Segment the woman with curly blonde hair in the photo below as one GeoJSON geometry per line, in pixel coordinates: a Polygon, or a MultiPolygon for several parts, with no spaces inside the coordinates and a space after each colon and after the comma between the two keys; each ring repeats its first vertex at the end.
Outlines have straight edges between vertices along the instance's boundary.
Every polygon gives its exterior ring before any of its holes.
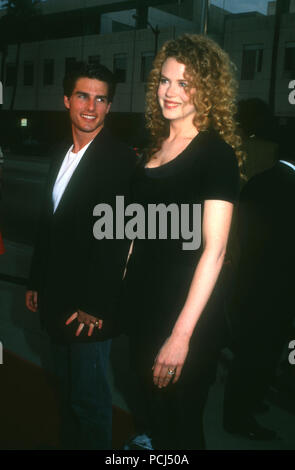
{"type": "Polygon", "coordinates": [[[172,236],[172,218],[167,217],[167,239],[135,239],[124,282],[125,321],[129,334],[133,363],[146,397],[153,445],[157,449],[201,449],[205,447],[203,432],[202,416],[210,384],[214,378],[221,337],[220,332],[223,320],[218,304],[216,285],[224,260],[234,204],[238,196],[239,182],[239,166],[242,162],[242,154],[234,120],[236,85],[232,65],[227,55],[214,41],[200,35],[184,35],[176,39],[166,42],[155,58],[148,85],[146,117],[152,140],[145,157],[137,169],[133,186],[134,200],[144,206],[164,204],[166,208],[173,204],[181,210],[185,204],[189,209],[190,224],[194,219],[197,204],[201,209],[201,221],[198,229],[202,235],[200,246],[183,249],[183,242],[189,238],[182,229],[180,238],[172,236]]]}

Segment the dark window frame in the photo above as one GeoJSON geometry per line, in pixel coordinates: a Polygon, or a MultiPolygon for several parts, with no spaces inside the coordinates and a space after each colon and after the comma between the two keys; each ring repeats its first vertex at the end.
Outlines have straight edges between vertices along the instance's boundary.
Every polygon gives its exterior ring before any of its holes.
{"type": "Polygon", "coordinates": [[[140,78],[142,83],[146,83],[148,78],[148,76],[151,70],[150,64],[146,63],[148,62],[148,59],[152,59],[151,62],[153,62],[155,57],[154,52],[149,51],[147,52],[142,52],[141,57],[141,63],[140,78]]]}
{"type": "Polygon", "coordinates": [[[5,72],[5,85],[6,87],[11,86],[15,86],[15,85],[17,81],[17,68],[15,63],[6,63],[5,72]]]}
{"type": "Polygon", "coordinates": [[[263,64],[264,48],[263,44],[252,44],[250,45],[244,45],[242,53],[241,76],[241,80],[247,80],[247,81],[255,79],[256,73],[261,73],[263,68],[263,64]]]}
{"type": "Polygon", "coordinates": [[[54,59],[44,59],[43,64],[43,86],[50,86],[54,85],[55,66],[55,62],[54,59]]]}
{"type": "Polygon", "coordinates": [[[117,83],[126,83],[127,79],[128,61],[128,57],[127,53],[115,53],[113,57],[113,72],[117,83]],[[122,60],[124,58],[126,67],[124,68],[116,67],[116,60],[118,61],[122,60]]]}
{"type": "Polygon", "coordinates": [[[97,54],[96,55],[92,55],[88,56],[88,63],[95,66],[96,65],[100,65],[101,61],[101,55],[97,54]]]}
{"type": "Polygon", "coordinates": [[[30,60],[25,60],[23,63],[23,85],[26,86],[33,86],[34,84],[34,62],[30,60]]]}
{"type": "Polygon", "coordinates": [[[66,74],[70,71],[73,66],[73,69],[78,61],[76,57],[66,57],[65,60],[65,74],[66,74]]]}
{"type": "Polygon", "coordinates": [[[295,42],[287,42],[285,43],[284,56],[284,74],[292,76],[295,72],[295,42]]]}

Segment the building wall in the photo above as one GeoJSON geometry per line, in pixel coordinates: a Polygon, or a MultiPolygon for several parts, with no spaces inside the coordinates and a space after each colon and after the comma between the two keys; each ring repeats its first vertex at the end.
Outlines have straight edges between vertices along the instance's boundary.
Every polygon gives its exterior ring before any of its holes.
{"type": "MultiPolygon", "coordinates": [[[[237,71],[239,82],[239,99],[258,97],[268,102],[271,72],[271,68],[274,24],[275,16],[262,16],[252,17],[252,16],[236,18],[232,15],[227,19],[225,29],[224,47],[237,67],[237,71]],[[258,45],[263,48],[263,60],[261,72],[256,72],[253,80],[242,80],[241,75],[243,52],[244,46],[258,45]]],[[[290,104],[288,98],[290,91],[288,87],[290,80],[295,79],[284,72],[284,68],[285,46],[286,42],[295,42],[294,14],[283,15],[280,36],[277,66],[277,77],[275,97],[275,114],[279,116],[286,116],[295,117],[295,107],[290,104]]]]}
{"type": "Polygon", "coordinates": [[[279,47],[278,61],[277,68],[277,78],[275,98],[276,98],[275,105],[277,115],[284,116],[295,116],[295,106],[289,102],[288,97],[290,90],[288,86],[291,80],[295,80],[295,70],[293,74],[285,71],[284,72],[285,50],[286,43],[293,43],[295,48],[295,13],[287,15],[284,15],[282,19],[282,24],[280,36],[279,47]]]}
{"type": "Polygon", "coordinates": [[[240,81],[239,96],[241,99],[258,96],[268,101],[269,81],[271,70],[272,42],[270,33],[274,26],[274,17],[248,17],[237,19],[232,16],[226,21],[224,47],[237,67],[238,71],[238,77],[240,81]],[[262,71],[256,74],[254,80],[241,80],[241,75],[243,52],[244,46],[254,45],[259,44],[263,46],[263,64],[262,71]]]}
{"type": "Polygon", "coordinates": [[[47,0],[42,6],[42,11],[47,14],[48,13],[55,13],[65,11],[70,11],[76,9],[80,9],[89,7],[93,7],[105,5],[111,5],[115,3],[122,3],[127,1],[125,0],[69,0],[47,0]]]}
{"type": "MultiPolygon", "coordinates": [[[[65,57],[73,57],[78,60],[85,59],[92,55],[99,55],[101,62],[112,70],[115,54],[127,54],[127,71],[126,82],[118,85],[116,98],[113,104],[113,112],[144,112],[145,83],[141,82],[141,58],[143,53],[153,53],[155,49],[155,36],[150,27],[143,30],[134,30],[87,36],[81,36],[23,44],[21,46],[20,64],[17,93],[15,103],[15,110],[63,110],[62,85],[65,68],[65,57]],[[43,63],[45,59],[54,59],[55,67],[54,85],[43,86],[43,63]],[[26,60],[34,61],[34,86],[23,86],[23,65],[26,60]]],[[[224,36],[220,33],[224,15],[216,8],[216,25],[211,23],[212,36],[224,47],[237,67],[239,80],[241,75],[243,52],[244,47],[258,45],[263,49],[262,69],[250,80],[240,80],[239,98],[259,97],[268,102],[270,81],[274,24],[275,19],[273,15],[266,16],[258,14],[233,15],[225,16],[224,36]]],[[[294,77],[284,74],[285,42],[295,42],[295,14],[283,15],[280,36],[277,70],[276,97],[276,115],[294,116],[295,108],[288,101],[289,90],[288,85],[294,77]]],[[[160,25],[159,48],[166,40],[185,32],[196,30],[196,24],[155,8],[150,8],[148,18],[153,27],[160,25]]],[[[67,0],[51,0],[43,4],[53,9],[70,7],[67,0]]],[[[9,109],[13,87],[4,86],[3,95],[4,109],[9,109]]],[[[77,0],[71,3],[71,7],[92,6],[106,1],[77,0]]],[[[8,52],[7,63],[15,63],[16,45],[11,45],[8,52]]],[[[115,13],[114,19],[129,23],[130,15],[115,13]]]]}
{"type": "MultiPolygon", "coordinates": [[[[72,57],[78,60],[88,59],[90,55],[99,55],[102,63],[112,70],[113,66],[114,55],[126,53],[127,57],[127,71],[126,82],[118,84],[116,97],[113,106],[113,111],[120,112],[144,112],[144,105],[145,85],[141,80],[141,54],[147,52],[153,52],[155,47],[155,38],[151,30],[136,30],[131,31],[99,35],[95,35],[38,42],[21,45],[19,73],[17,77],[18,83],[14,110],[63,110],[62,89],[62,81],[65,71],[65,57],[72,57]],[[54,75],[54,84],[49,86],[43,86],[43,63],[45,59],[54,59],[55,70],[54,75]],[[34,86],[23,86],[23,67],[24,61],[34,61],[34,86]]],[[[168,39],[179,33],[179,29],[173,27],[161,31],[159,37],[159,47],[168,39]]],[[[12,93],[12,87],[4,86],[3,99],[4,109],[9,109],[12,93]]],[[[16,56],[16,45],[11,45],[9,49],[6,63],[14,63],[16,56]]]]}
{"type": "Polygon", "coordinates": [[[267,11],[267,15],[275,15],[276,5],[276,0],[274,1],[270,1],[268,2],[267,11]]]}
{"type": "MultiPolygon", "coordinates": [[[[160,9],[150,7],[148,10],[148,27],[152,26],[154,27],[158,26],[159,29],[165,29],[170,28],[172,24],[177,30],[192,32],[194,31],[194,26],[193,22],[182,18],[173,14],[161,11],[160,9]]],[[[100,30],[101,34],[112,33],[112,22],[115,21],[131,28],[136,28],[136,20],[134,17],[136,14],[136,9],[124,11],[107,13],[102,15],[101,20],[101,28],[100,30]]]]}
{"type": "MultiPolygon", "coordinates": [[[[269,1],[268,4],[268,10],[267,14],[270,15],[275,15],[276,10],[276,6],[277,0],[273,0],[275,1],[269,1]]],[[[290,0],[289,12],[291,13],[295,13],[295,0],[290,0]]]]}

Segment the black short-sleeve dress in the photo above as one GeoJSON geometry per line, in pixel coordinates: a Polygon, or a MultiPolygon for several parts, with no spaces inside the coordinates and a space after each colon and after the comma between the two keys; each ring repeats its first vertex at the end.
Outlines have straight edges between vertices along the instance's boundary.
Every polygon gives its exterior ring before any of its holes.
{"type": "MultiPolygon", "coordinates": [[[[135,239],[132,255],[129,261],[123,289],[124,319],[125,327],[131,339],[132,353],[136,368],[151,384],[152,368],[155,358],[165,340],[171,333],[176,320],[185,302],[196,267],[202,252],[202,243],[197,249],[183,250],[183,244],[186,240],[180,235],[179,239],[169,239],[172,232],[171,219],[168,215],[168,239],[135,239]]],[[[224,200],[234,203],[238,197],[239,183],[239,174],[237,161],[233,149],[221,139],[215,131],[210,130],[198,134],[180,155],[171,161],[159,167],[145,168],[144,163],[138,166],[133,183],[133,201],[145,207],[146,221],[146,234],[148,223],[148,207],[152,204],[177,205],[180,209],[184,204],[192,210],[194,204],[200,204],[202,213],[205,200],[224,200]]],[[[210,351],[215,348],[219,327],[213,319],[216,303],[213,295],[199,320],[190,343],[190,350],[179,383],[161,390],[162,395],[172,390],[181,389],[183,394],[205,375],[204,384],[210,382],[209,375],[210,365],[214,356],[210,351]]],[[[182,429],[181,434],[183,439],[187,440],[182,429]]],[[[182,448],[178,443],[173,448],[182,448]]],[[[176,421],[172,427],[179,427],[176,421]]],[[[166,448],[172,448],[169,442],[166,448]]]]}

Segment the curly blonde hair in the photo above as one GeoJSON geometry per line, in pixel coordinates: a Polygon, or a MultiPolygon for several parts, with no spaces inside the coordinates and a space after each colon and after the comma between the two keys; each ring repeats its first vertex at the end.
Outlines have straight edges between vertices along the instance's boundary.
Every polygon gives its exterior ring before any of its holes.
{"type": "Polygon", "coordinates": [[[217,43],[205,36],[189,34],[185,34],[179,38],[167,41],[158,53],[154,61],[153,68],[149,76],[146,100],[147,104],[146,113],[147,126],[150,131],[152,140],[147,152],[148,158],[161,148],[162,143],[169,134],[169,123],[163,116],[157,97],[157,93],[163,64],[167,58],[173,57],[180,63],[185,65],[185,77],[188,81],[188,89],[196,88],[196,92],[192,96],[192,101],[197,111],[194,120],[194,124],[199,131],[204,131],[210,127],[215,129],[221,137],[226,142],[234,149],[241,170],[243,164],[244,154],[241,147],[242,143],[237,128],[237,124],[235,120],[236,108],[236,97],[238,85],[235,76],[235,66],[230,60],[228,54],[221,49],[217,43]]]}

